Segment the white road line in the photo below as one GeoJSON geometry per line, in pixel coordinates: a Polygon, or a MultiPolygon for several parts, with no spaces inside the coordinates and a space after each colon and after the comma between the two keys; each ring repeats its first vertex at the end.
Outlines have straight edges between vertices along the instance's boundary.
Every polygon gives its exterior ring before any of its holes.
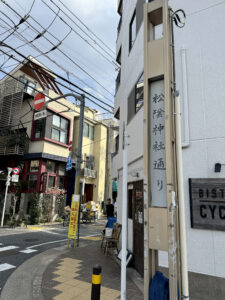
{"type": "MultiPolygon", "coordinates": [[[[38,247],[49,244],[51,244],[61,242],[69,240],[67,239],[62,239],[64,240],[60,240],[52,241],[48,242],[35,245],[27,247],[26,249],[30,249],[38,247]]],[[[96,236],[100,235],[100,233],[96,234],[89,235],[89,234],[81,236],[80,237],[81,239],[85,237],[96,236]]]]}
{"type": "Polygon", "coordinates": [[[14,268],[15,268],[17,267],[6,263],[3,264],[0,264],[0,272],[8,270],[14,268]]]}
{"type": "Polygon", "coordinates": [[[34,245],[26,248],[29,249],[30,249],[38,247],[49,244],[56,243],[60,242],[67,241],[67,239],[62,239],[64,240],[58,240],[44,243],[36,245],[34,245]]]}
{"type": "Polygon", "coordinates": [[[31,249],[26,249],[24,250],[18,251],[22,253],[29,254],[37,251],[39,250],[31,249]]]}
{"type": "Polygon", "coordinates": [[[0,252],[6,251],[14,249],[19,248],[18,246],[7,246],[5,247],[0,247],[0,252]]]}

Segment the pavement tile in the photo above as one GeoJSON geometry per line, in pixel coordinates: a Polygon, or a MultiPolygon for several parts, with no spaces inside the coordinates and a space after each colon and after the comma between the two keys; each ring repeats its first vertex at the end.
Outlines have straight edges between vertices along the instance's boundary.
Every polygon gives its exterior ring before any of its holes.
{"type": "Polygon", "coordinates": [[[76,288],[72,288],[68,289],[67,287],[67,289],[63,291],[63,293],[58,295],[53,298],[55,300],[63,300],[80,299],[79,296],[80,295],[84,293],[85,292],[84,289],[76,288]]]}
{"type": "MultiPolygon", "coordinates": [[[[101,300],[113,300],[120,299],[120,266],[109,256],[105,256],[100,246],[101,242],[99,241],[92,241],[84,247],[72,248],[67,253],[62,255],[49,265],[44,273],[42,283],[42,291],[45,300],[53,299],[68,300],[76,299],[83,300],[89,300],[91,295],[91,287],[92,269],[95,264],[98,264],[102,266],[101,300]],[[52,294],[54,298],[49,298],[49,290],[51,287],[54,292],[52,294]],[[51,281],[51,284],[46,286],[45,281],[51,281]]],[[[127,299],[132,300],[139,300],[143,299],[143,295],[134,283],[127,276],[127,299]]]]}

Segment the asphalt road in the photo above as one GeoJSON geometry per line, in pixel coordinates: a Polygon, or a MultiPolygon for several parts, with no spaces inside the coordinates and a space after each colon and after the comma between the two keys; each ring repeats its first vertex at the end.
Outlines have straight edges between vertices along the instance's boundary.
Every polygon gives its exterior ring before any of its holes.
{"type": "MultiPolygon", "coordinates": [[[[49,249],[64,245],[67,243],[67,239],[68,227],[64,227],[60,224],[58,225],[46,226],[40,227],[34,226],[27,229],[23,229],[17,228],[13,229],[1,228],[0,231],[0,295],[2,289],[10,275],[24,262],[34,256],[40,253],[49,249]]],[[[87,242],[84,237],[92,236],[96,236],[100,234],[104,226],[104,221],[101,220],[95,223],[89,224],[81,224],[80,231],[80,246],[87,242]]]]}

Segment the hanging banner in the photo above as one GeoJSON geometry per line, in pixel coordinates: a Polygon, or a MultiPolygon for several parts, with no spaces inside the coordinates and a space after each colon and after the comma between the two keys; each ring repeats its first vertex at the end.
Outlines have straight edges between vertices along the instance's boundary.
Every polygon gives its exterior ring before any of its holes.
{"type": "Polygon", "coordinates": [[[79,200],[80,196],[78,195],[73,194],[72,197],[71,207],[70,216],[70,220],[68,234],[68,239],[74,239],[75,241],[76,237],[77,228],[78,220],[79,204],[79,200]]]}

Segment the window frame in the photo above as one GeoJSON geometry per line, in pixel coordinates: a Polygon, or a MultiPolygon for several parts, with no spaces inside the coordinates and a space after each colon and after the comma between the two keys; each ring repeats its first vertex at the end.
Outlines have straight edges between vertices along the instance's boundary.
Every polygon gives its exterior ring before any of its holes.
{"type": "Polygon", "coordinates": [[[52,140],[57,142],[60,143],[64,144],[68,144],[69,134],[69,127],[70,125],[69,120],[62,116],[56,113],[53,113],[52,117],[51,128],[51,138],[52,140]],[[60,122],[60,126],[58,126],[54,124],[53,123],[54,116],[57,116],[59,118],[60,122]],[[59,131],[59,139],[54,139],[53,136],[53,130],[59,131]],[[63,120],[67,121],[67,127],[66,129],[62,128],[61,124],[61,120],[63,120]],[[61,132],[63,132],[66,136],[65,140],[63,141],[61,141],[61,132]]]}
{"type": "Polygon", "coordinates": [[[134,100],[135,108],[135,114],[139,111],[144,104],[144,72],[143,71],[135,85],[135,100],[134,98],[135,102],[134,100]],[[140,84],[142,84],[143,82],[142,90],[143,88],[142,93],[142,102],[140,106],[138,107],[137,108],[137,104],[140,99],[140,96],[138,100],[137,98],[137,91],[138,87],[137,86],[139,82],[140,82],[140,84]],[[143,81],[141,82],[140,81],[141,79],[143,76],[143,81]]]}
{"type": "Polygon", "coordinates": [[[136,9],[135,9],[130,22],[129,27],[129,53],[133,47],[134,44],[137,36],[136,28],[137,28],[136,12],[136,9]],[[132,32],[133,27],[132,29],[133,25],[135,19],[135,29],[134,27],[135,36],[133,40],[132,41],[132,36],[133,30],[132,32]]]}
{"type": "Polygon", "coordinates": [[[94,140],[94,135],[95,129],[94,131],[94,126],[86,122],[84,122],[83,132],[83,136],[91,140],[94,140]],[[93,128],[93,137],[90,136],[90,127],[93,128]],[[88,132],[86,136],[85,130],[84,127],[85,129],[85,125],[86,127],[88,132]]]}

